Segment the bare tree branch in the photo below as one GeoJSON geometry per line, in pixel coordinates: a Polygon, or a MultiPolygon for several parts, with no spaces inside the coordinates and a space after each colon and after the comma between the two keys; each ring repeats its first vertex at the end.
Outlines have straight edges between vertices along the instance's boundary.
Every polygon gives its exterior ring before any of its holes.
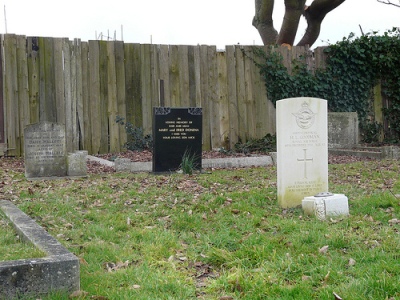
{"type": "Polygon", "coordinates": [[[310,46],[314,44],[320,34],[320,30],[322,22],[326,15],[330,12],[336,8],[346,0],[314,0],[309,7],[305,7],[303,15],[304,15],[307,21],[308,26],[305,33],[303,37],[297,45],[300,46],[308,45],[310,46]]]}
{"type": "Polygon", "coordinates": [[[400,7],[400,2],[399,0],[399,4],[392,3],[391,0],[376,0],[379,2],[384,4],[391,5],[398,7],[400,7]]]}
{"type": "MultiPolygon", "coordinates": [[[[281,45],[286,44],[292,46],[294,42],[298,28],[301,16],[304,15],[307,21],[308,27],[303,37],[298,45],[302,46],[307,45],[312,46],[319,36],[321,24],[326,15],[345,1],[346,0],[314,0],[310,6],[305,6],[306,0],[284,0],[285,9],[285,13],[282,25],[279,34],[277,32],[274,27],[272,15],[273,15],[274,4],[274,0],[255,0],[255,15],[253,19],[253,26],[256,27],[263,41],[264,45],[276,44],[281,45]]],[[[377,0],[381,2],[385,0],[377,0]]]]}

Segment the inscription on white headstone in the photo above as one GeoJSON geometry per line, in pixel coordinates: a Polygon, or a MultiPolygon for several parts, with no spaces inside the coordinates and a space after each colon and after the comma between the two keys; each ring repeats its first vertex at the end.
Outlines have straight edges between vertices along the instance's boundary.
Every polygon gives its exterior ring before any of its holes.
{"type": "Polygon", "coordinates": [[[304,197],[326,191],[328,191],[328,148],[327,125],[327,101],[322,99],[302,97],[298,98],[283,99],[277,102],[277,167],[278,201],[282,207],[294,207],[300,205],[304,197]]]}

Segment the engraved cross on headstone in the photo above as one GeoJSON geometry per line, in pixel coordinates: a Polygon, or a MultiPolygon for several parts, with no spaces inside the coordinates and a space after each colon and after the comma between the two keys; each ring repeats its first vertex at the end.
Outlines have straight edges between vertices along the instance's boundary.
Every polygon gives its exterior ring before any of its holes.
{"type": "Polygon", "coordinates": [[[304,179],[307,179],[307,162],[312,161],[313,161],[313,158],[307,158],[307,149],[303,149],[304,153],[304,158],[300,159],[298,157],[297,161],[302,162],[304,162],[304,179]]]}

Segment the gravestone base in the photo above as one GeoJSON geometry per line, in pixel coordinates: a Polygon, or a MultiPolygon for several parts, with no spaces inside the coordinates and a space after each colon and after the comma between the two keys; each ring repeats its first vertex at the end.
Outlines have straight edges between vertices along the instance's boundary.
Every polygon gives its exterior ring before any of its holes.
{"type": "Polygon", "coordinates": [[[315,196],[305,197],[302,201],[302,209],[306,215],[315,215],[319,220],[324,220],[328,217],[333,217],[343,215],[349,215],[348,198],[343,194],[331,194],[330,196],[322,197],[315,196]]]}

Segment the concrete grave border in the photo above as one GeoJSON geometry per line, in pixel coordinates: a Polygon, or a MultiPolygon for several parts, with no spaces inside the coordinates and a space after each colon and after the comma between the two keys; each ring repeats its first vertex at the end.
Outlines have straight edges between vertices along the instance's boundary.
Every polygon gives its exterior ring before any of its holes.
{"type": "Polygon", "coordinates": [[[11,222],[21,238],[31,243],[36,247],[47,254],[45,258],[25,259],[0,262],[0,299],[11,299],[26,295],[34,296],[46,294],[52,291],[62,291],[73,292],[80,289],[80,272],[79,259],[65,248],[33,220],[9,201],[4,200],[0,200],[0,208],[11,222]]]}
{"type": "MultiPolygon", "coordinates": [[[[206,159],[202,159],[202,169],[219,168],[234,168],[253,167],[261,167],[268,166],[273,164],[273,159],[269,156],[252,156],[248,157],[244,157],[222,158],[206,159]]],[[[116,172],[152,172],[152,162],[132,162],[127,158],[117,158],[114,163],[107,162],[107,165],[115,167],[116,172]]],[[[99,159],[92,159],[92,157],[88,156],[88,159],[102,163],[99,159]]]]}

